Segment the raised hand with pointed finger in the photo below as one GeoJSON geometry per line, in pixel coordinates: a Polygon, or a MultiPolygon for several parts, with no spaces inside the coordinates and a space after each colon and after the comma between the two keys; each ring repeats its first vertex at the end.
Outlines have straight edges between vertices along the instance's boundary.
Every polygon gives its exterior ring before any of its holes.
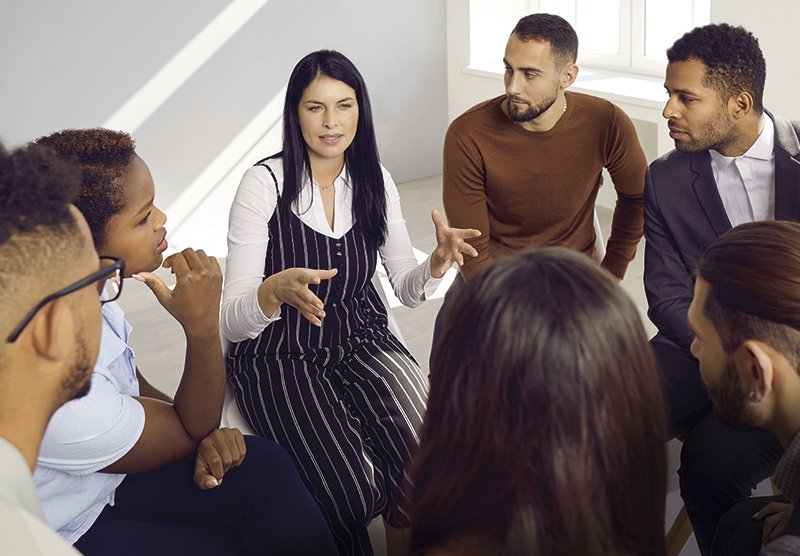
{"type": "Polygon", "coordinates": [[[481,231],[474,229],[451,228],[444,221],[438,211],[434,209],[432,213],[432,218],[435,228],[437,245],[430,257],[431,271],[431,276],[435,278],[441,278],[454,262],[460,267],[464,265],[464,254],[473,257],[478,255],[476,249],[466,241],[466,239],[480,237],[481,231]]]}

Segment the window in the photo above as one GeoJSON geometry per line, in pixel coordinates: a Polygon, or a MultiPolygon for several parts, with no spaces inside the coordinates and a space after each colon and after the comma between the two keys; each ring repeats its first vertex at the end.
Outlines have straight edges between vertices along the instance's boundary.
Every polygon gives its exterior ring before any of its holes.
{"type": "Polygon", "coordinates": [[[526,14],[540,12],[559,14],[571,23],[578,33],[580,47],[578,65],[662,76],[666,62],[666,49],[684,33],[693,28],[710,22],[710,0],[512,0],[501,2],[490,0],[470,0],[470,65],[484,65],[497,63],[502,56],[508,35],[518,19],[526,14]]]}

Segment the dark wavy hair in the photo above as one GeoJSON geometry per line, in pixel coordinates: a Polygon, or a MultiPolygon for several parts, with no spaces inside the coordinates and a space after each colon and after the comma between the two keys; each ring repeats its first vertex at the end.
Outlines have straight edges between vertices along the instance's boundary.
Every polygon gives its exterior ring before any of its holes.
{"type": "Polygon", "coordinates": [[[370,102],[366,85],[361,74],[352,62],[340,52],[329,50],[321,50],[309,54],[299,61],[292,71],[287,88],[283,116],[283,151],[274,156],[282,156],[284,167],[284,182],[279,209],[284,217],[290,216],[292,204],[297,202],[304,178],[312,176],[307,148],[301,132],[298,113],[300,101],[305,90],[314,79],[323,76],[344,82],[355,91],[359,112],[356,135],[345,153],[347,170],[353,190],[353,202],[352,209],[354,224],[366,237],[368,244],[377,248],[384,243],[387,228],[386,219],[386,203],[383,176],[377,146],[370,102]]]}
{"type": "Polygon", "coordinates": [[[752,94],[754,107],[758,114],[763,112],[763,94],[766,76],[766,63],[757,38],[743,27],[726,24],[712,24],[695,28],[682,36],[667,51],[668,63],[697,59],[706,66],[705,83],[719,93],[721,98],[726,101],[744,91],[752,94]]]}
{"type": "Polygon", "coordinates": [[[96,246],[100,247],[106,243],[106,231],[109,220],[124,210],[125,206],[124,185],[122,180],[135,155],[135,143],[128,133],[101,128],[92,129],[67,129],[38,138],[35,144],[44,145],[53,149],[63,157],[77,162],[81,172],[81,185],[79,193],[74,203],[84,216],[88,223],[96,246]]]}
{"type": "Polygon", "coordinates": [[[466,284],[458,293],[445,324],[440,349],[432,361],[430,395],[412,475],[415,485],[412,497],[412,547],[416,554],[438,546],[461,554],[634,555],[663,555],[666,464],[664,405],[653,357],[637,309],[611,277],[584,255],[553,246],[503,259],[466,284]]]}
{"type": "Polygon", "coordinates": [[[536,13],[520,18],[511,35],[517,35],[519,39],[526,42],[532,40],[549,43],[555,60],[558,66],[562,68],[565,64],[573,63],[577,60],[578,48],[578,38],[576,32],[569,22],[557,15],[542,13],[536,13]]]}
{"type": "Polygon", "coordinates": [[[792,361],[796,368],[800,367],[800,223],[785,221],[760,221],[737,226],[713,242],[698,263],[697,276],[709,285],[704,312],[716,329],[726,352],[731,353],[748,340],[758,340],[768,343],[792,361]]]}

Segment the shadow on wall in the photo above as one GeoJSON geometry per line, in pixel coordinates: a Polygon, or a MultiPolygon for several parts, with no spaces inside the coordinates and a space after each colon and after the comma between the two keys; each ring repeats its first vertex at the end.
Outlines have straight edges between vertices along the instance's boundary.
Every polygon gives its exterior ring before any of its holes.
{"type": "Polygon", "coordinates": [[[365,76],[374,105],[378,138],[385,164],[399,182],[440,173],[441,142],[447,125],[444,3],[414,0],[402,3],[374,2],[367,0],[311,0],[301,3],[285,0],[209,0],[193,3],[191,10],[153,0],[111,6],[99,0],[83,1],[80,12],[56,0],[33,3],[17,3],[5,9],[0,26],[0,118],[5,142],[22,143],[58,128],[104,126],[131,132],[158,185],[158,203],[168,213],[171,241],[178,247],[191,243],[224,255],[228,209],[242,172],[253,163],[280,148],[280,116],[290,69],[306,53],[321,48],[335,48],[350,56],[365,76]]]}

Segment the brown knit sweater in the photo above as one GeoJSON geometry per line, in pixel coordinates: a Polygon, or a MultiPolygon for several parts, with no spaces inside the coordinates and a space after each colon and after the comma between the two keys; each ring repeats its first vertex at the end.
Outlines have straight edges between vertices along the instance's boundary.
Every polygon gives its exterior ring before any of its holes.
{"type": "Polygon", "coordinates": [[[467,279],[497,258],[525,248],[546,245],[562,245],[592,255],[594,248],[593,210],[604,166],[609,171],[618,197],[603,267],[621,279],[634,255],[643,231],[643,190],[647,163],[632,122],[624,112],[608,101],[583,94],[567,92],[568,109],[552,129],[545,132],[531,132],[512,122],[502,110],[503,96],[481,103],[454,120],[447,131],[444,144],[443,189],[444,206],[450,226],[479,229],[483,235],[471,241],[479,255],[466,262],[461,271],[467,279]]]}

